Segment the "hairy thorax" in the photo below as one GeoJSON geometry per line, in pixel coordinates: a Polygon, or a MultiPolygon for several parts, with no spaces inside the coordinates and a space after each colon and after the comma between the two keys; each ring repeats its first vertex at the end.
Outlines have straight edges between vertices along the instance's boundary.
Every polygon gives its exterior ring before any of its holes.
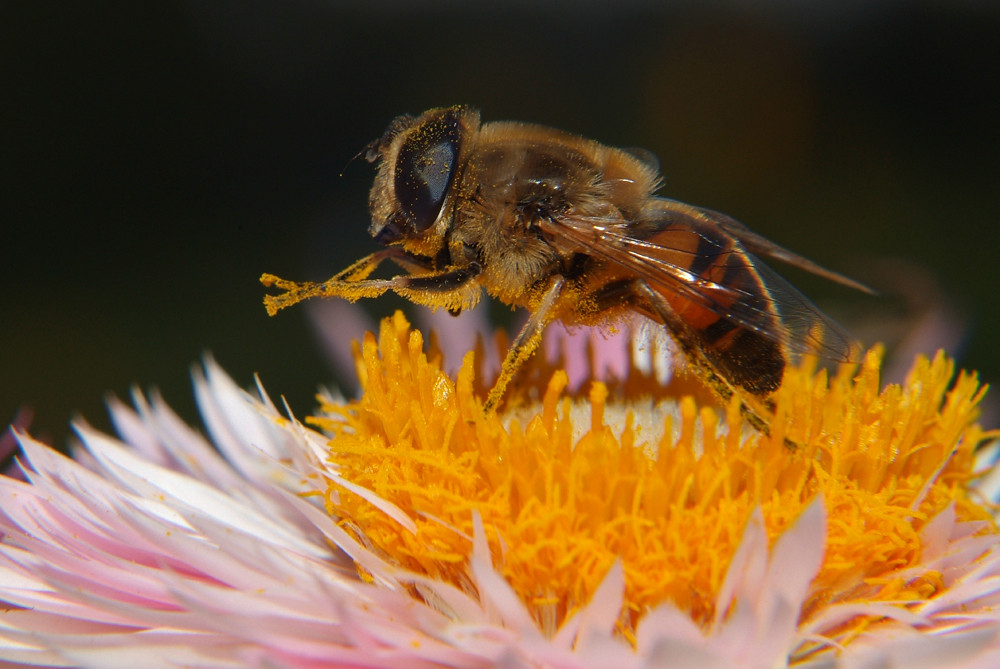
{"type": "Polygon", "coordinates": [[[481,285],[493,296],[507,303],[526,306],[542,292],[552,274],[567,275],[576,254],[574,249],[559,245],[542,233],[539,223],[563,215],[607,215],[610,206],[618,216],[617,205],[627,207],[648,195],[649,184],[624,183],[607,172],[614,169],[617,151],[567,136],[565,143],[554,142],[550,133],[544,143],[533,137],[530,127],[519,127],[517,133],[511,133],[513,124],[492,124],[483,129],[480,145],[487,148],[474,148],[458,185],[460,193],[447,246],[456,266],[478,261],[483,266],[481,285]],[[517,137],[516,141],[490,142],[492,132],[517,137]]]}

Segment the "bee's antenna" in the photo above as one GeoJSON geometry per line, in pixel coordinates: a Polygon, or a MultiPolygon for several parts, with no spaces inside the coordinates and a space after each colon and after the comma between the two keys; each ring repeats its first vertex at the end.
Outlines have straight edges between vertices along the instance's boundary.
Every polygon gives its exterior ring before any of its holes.
{"type": "Polygon", "coordinates": [[[381,156],[382,140],[380,139],[368,143],[360,151],[347,161],[338,176],[342,178],[345,171],[353,162],[359,158],[363,157],[369,162],[374,162],[381,156]]]}
{"type": "Polygon", "coordinates": [[[368,148],[367,146],[364,148],[355,155],[348,160],[344,165],[338,175],[338,176],[343,179],[344,173],[347,169],[352,163],[363,155],[364,155],[368,148]]]}

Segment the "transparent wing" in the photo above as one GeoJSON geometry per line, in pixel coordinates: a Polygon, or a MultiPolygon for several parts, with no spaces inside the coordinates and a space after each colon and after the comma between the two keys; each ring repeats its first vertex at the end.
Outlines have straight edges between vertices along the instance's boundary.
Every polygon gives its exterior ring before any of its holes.
{"type": "Polygon", "coordinates": [[[542,224],[544,230],[578,247],[580,251],[622,267],[665,295],[681,298],[737,326],[751,329],[767,338],[781,343],[790,354],[815,354],[825,359],[839,362],[852,360],[856,352],[855,344],[847,333],[790,284],[750,253],[737,235],[727,226],[720,225],[716,213],[671,200],[655,198],[635,220],[571,215],[557,217],[542,224]]]}
{"type": "MultiPolygon", "coordinates": [[[[746,249],[757,256],[780,261],[829,280],[869,294],[876,294],[872,288],[856,280],[826,268],[802,256],[779,245],[748,228],[742,223],[722,213],[700,208],[703,214],[712,218],[724,230],[741,241],[746,249]]],[[[661,202],[687,206],[667,199],[657,199],[661,202]]]]}

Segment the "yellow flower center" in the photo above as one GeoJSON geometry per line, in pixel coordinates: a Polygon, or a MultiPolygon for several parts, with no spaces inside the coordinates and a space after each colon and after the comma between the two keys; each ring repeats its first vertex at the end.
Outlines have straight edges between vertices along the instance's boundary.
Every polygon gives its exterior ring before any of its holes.
{"type": "Polygon", "coordinates": [[[584,402],[566,396],[566,373],[555,372],[534,411],[517,411],[524,421],[482,411],[483,394],[474,387],[473,354],[468,354],[455,382],[442,372],[438,354],[425,355],[422,337],[399,314],[383,322],[378,345],[369,333],[357,358],[363,391],[359,400],[323,406],[325,415],[312,421],[332,433],[329,460],[343,478],[372,491],[405,512],[417,526],[413,534],[360,496],[333,485],[326,492],[329,511],[363,543],[398,565],[468,589],[473,513],[481,515],[495,565],[545,630],[550,632],[589,599],[617,558],[624,566],[626,589],[620,628],[629,639],[645,610],[669,600],[702,625],[712,618],[719,589],[753,509],[761,507],[770,540],[777,538],[818,494],[824,496],[828,517],[825,558],[804,613],[834,601],[907,601],[927,598],[942,586],[938,574],[926,572],[903,582],[892,574],[921,563],[921,531],[926,521],[953,503],[959,518],[989,520],[989,513],[969,496],[975,448],[985,436],[974,420],[983,391],[974,375],[962,372],[952,385],[953,364],[942,355],[918,359],[904,386],[879,387],[880,352],[869,352],[859,371],[845,368],[832,379],[805,366],[787,369],[770,437],[744,428],[737,408],[698,407],[691,397],[611,400],[604,385],[596,382],[584,402]],[[604,419],[614,413],[625,417],[616,422],[604,419]]]}

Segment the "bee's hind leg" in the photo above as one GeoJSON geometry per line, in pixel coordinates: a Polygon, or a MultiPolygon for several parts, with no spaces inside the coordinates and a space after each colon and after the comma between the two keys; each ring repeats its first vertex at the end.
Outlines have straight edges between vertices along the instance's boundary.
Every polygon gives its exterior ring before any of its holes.
{"type": "Polygon", "coordinates": [[[636,294],[641,297],[645,307],[655,314],[657,318],[663,322],[682,351],[689,364],[695,369],[699,377],[720,400],[725,405],[736,395],[740,403],[740,411],[744,418],[753,428],[766,435],[770,435],[770,420],[774,412],[774,404],[770,397],[757,396],[730,382],[705,354],[697,337],[677,315],[664,297],[652,289],[643,281],[638,280],[633,283],[636,294]]]}

